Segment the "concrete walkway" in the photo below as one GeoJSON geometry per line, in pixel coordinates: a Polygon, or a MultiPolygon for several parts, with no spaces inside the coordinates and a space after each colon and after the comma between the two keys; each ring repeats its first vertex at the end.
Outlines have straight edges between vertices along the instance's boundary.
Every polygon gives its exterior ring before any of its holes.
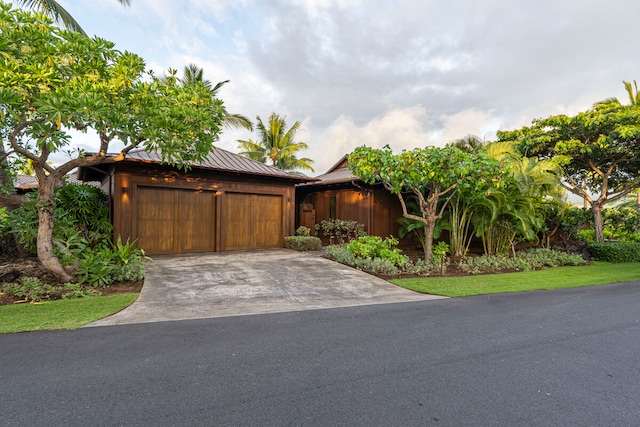
{"type": "Polygon", "coordinates": [[[421,294],[398,287],[386,281],[323,258],[319,253],[304,253],[281,249],[272,250],[238,251],[221,253],[157,256],[147,263],[145,283],[138,300],[122,311],[87,326],[96,326],[192,319],[281,312],[439,299],[440,297],[421,294]]]}

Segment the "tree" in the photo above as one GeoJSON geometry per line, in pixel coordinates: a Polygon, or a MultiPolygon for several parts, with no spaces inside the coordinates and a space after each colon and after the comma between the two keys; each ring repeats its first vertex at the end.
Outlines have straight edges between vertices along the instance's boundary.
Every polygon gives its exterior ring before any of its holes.
{"type": "Polygon", "coordinates": [[[541,159],[553,159],[560,167],[561,185],[567,190],[588,201],[592,209],[596,242],[604,242],[602,210],[604,206],[622,198],[640,187],[640,106],[632,105],[622,105],[618,102],[604,102],[574,116],[559,115],[533,121],[532,126],[513,131],[498,132],[499,141],[515,141],[523,154],[541,159]]]}
{"type": "MultiPolygon", "coordinates": [[[[57,23],[62,25],[64,28],[81,33],[86,36],[86,34],[77,21],[73,18],[69,12],[65,9],[55,0],[16,0],[16,5],[36,10],[44,14],[57,23]]],[[[116,0],[124,6],[129,6],[132,0],[116,0]]]]}
{"type": "MultiPolygon", "coordinates": [[[[191,84],[197,82],[202,82],[206,87],[210,88],[213,97],[218,97],[218,91],[226,84],[230,82],[230,80],[219,82],[214,86],[209,80],[205,80],[203,76],[203,69],[194,64],[189,64],[184,67],[182,76],[180,80],[181,84],[191,84]]],[[[239,114],[227,114],[224,118],[223,124],[226,129],[246,129],[253,132],[253,124],[247,117],[239,114]]]]}
{"type": "Polygon", "coordinates": [[[222,101],[212,97],[209,89],[202,83],[180,84],[173,71],[163,80],[146,71],[144,61],[133,53],[116,51],[113,43],[97,37],[90,39],[78,33],[56,27],[51,20],[40,14],[10,9],[9,5],[0,4],[0,50],[3,54],[0,63],[0,120],[5,152],[32,161],[38,184],[38,225],[37,254],[43,265],[63,281],[73,281],[72,275],[62,267],[55,253],[52,235],[54,198],[53,191],[59,180],[74,168],[122,161],[132,149],[139,147],[160,153],[164,162],[187,169],[194,161],[203,161],[214,148],[213,143],[218,138],[226,112],[222,101]],[[65,150],[70,142],[69,129],[96,133],[97,151],[91,154],[80,151],[77,156],[56,167],[47,164],[50,155],[65,150]],[[124,142],[124,148],[116,155],[107,155],[113,140],[124,142]]]}
{"type": "Polygon", "coordinates": [[[280,116],[273,112],[269,118],[267,127],[258,115],[256,127],[259,133],[259,141],[247,140],[237,140],[241,155],[265,163],[270,160],[272,165],[280,169],[288,171],[299,169],[314,171],[312,166],[313,160],[306,158],[297,158],[296,155],[300,150],[307,149],[308,145],[303,142],[294,142],[296,133],[301,125],[297,120],[287,131],[285,118],[280,116]]]}
{"type": "Polygon", "coordinates": [[[492,181],[499,178],[501,171],[498,162],[489,158],[483,153],[466,153],[455,147],[428,147],[394,154],[388,145],[380,150],[362,146],[355,149],[349,156],[349,169],[365,182],[371,184],[381,182],[387,190],[397,195],[403,210],[403,217],[422,222],[425,228],[425,262],[431,260],[434,231],[437,221],[441,219],[444,211],[452,197],[462,188],[482,194],[488,190],[492,181]],[[421,215],[412,214],[408,211],[406,199],[409,193],[417,197],[421,215]]]}

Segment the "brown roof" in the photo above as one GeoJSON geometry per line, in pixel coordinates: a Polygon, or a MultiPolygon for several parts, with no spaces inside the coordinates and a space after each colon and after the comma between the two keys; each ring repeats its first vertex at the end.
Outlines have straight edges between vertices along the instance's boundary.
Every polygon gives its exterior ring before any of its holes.
{"type": "Polygon", "coordinates": [[[315,178],[317,181],[300,184],[300,186],[311,185],[326,185],[342,183],[348,183],[354,181],[361,181],[361,179],[353,175],[353,174],[348,168],[347,155],[345,155],[332,167],[324,174],[320,175],[315,178]]]}
{"type": "MultiPolygon", "coordinates": [[[[302,181],[315,180],[299,174],[284,171],[274,167],[225,150],[217,147],[203,162],[194,163],[191,167],[202,169],[216,170],[239,173],[292,179],[302,181]]],[[[156,152],[149,152],[141,149],[131,151],[126,155],[126,160],[131,161],[135,161],[157,163],[163,163],[161,155],[156,152]]]]}

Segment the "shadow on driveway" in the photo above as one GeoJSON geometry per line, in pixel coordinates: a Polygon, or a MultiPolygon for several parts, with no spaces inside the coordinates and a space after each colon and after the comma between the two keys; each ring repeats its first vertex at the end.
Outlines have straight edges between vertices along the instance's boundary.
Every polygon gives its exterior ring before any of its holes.
{"type": "Polygon", "coordinates": [[[444,298],[418,293],[398,287],[386,281],[324,258],[320,254],[297,252],[284,249],[216,253],[158,256],[147,263],[145,283],[138,299],[126,309],[109,317],[92,323],[87,326],[97,326],[165,321],[269,313],[415,301],[444,298]]]}

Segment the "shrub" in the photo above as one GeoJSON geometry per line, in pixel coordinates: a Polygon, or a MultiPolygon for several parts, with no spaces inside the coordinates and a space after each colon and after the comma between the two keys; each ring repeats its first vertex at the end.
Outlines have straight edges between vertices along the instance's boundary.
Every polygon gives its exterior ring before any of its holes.
{"type": "MultiPolygon", "coordinates": [[[[108,212],[108,196],[98,188],[87,185],[67,184],[55,191],[54,225],[53,232],[54,239],[61,244],[55,246],[55,253],[63,265],[70,265],[73,261],[81,256],[87,246],[94,247],[111,237],[112,227],[109,221],[108,212]]],[[[36,193],[31,193],[26,196],[27,200],[18,208],[9,213],[9,221],[12,232],[16,234],[19,241],[28,252],[35,253],[38,227],[38,203],[36,199],[36,193]]]]}
{"type": "Polygon", "coordinates": [[[567,265],[582,265],[587,263],[580,255],[573,255],[555,250],[538,248],[518,252],[515,257],[509,257],[503,254],[491,255],[484,255],[477,257],[470,257],[460,261],[458,265],[462,270],[472,274],[509,270],[528,271],[545,267],[553,267],[567,265]]]}
{"type": "Polygon", "coordinates": [[[391,237],[383,239],[378,236],[363,236],[353,240],[347,245],[348,250],[357,258],[382,259],[388,261],[394,265],[401,268],[405,266],[409,261],[408,257],[402,254],[400,250],[396,248],[398,241],[396,238],[391,237]]]}
{"type": "Polygon", "coordinates": [[[289,236],[285,237],[285,247],[293,250],[300,251],[313,251],[321,249],[322,245],[321,241],[318,237],[312,236],[305,236],[299,235],[297,236],[289,236]]]}
{"type": "Polygon", "coordinates": [[[316,232],[322,229],[323,236],[330,237],[332,243],[344,243],[365,235],[364,225],[359,223],[356,221],[348,221],[337,219],[333,219],[329,220],[324,220],[318,225],[316,225],[316,232]]]}
{"type": "Polygon", "coordinates": [[[597,260],[615,263],[630,262],[640,262],[640,243],[632,242],[605,242],[603,243],[592,243],[588,245],[588,249],[591,255],[597,260]]]}
{"type": "Polygon", "coordinates": [[[310,231],[311,231],[308,227],[304,226],[301,226],[296,229],[295,234],[297,236],[305,237],[310,236],[310,231]]]}
{"type": "Polygon", "coordinates": [[[439,271],[439,267],[429,264],[425,264],[422,260],[418,260],[414,265],[409,259],[401,268],[388,259],[380,258],[363,258],[355,256],[348,248],[346,244],[340,245],[331,245],[326,248],[326,257],[334,261],[366,272],[374,274],[394,275],[399,274],[413,274],[426,276],[439,271]]]}
{"type": "Polygon", "coordinates": [[[78,261],[78,267],[74,273],[80,277],[80,281],[96,287],[102,287],[110,285],[115,282],[141,280],[144,276],[144,262],[145,256],[143,250],[135,247],[135,241],[131,242],[123,243],[119,236],[115,243],[108,247],[104,246],[86,250],[78,261]]]}

